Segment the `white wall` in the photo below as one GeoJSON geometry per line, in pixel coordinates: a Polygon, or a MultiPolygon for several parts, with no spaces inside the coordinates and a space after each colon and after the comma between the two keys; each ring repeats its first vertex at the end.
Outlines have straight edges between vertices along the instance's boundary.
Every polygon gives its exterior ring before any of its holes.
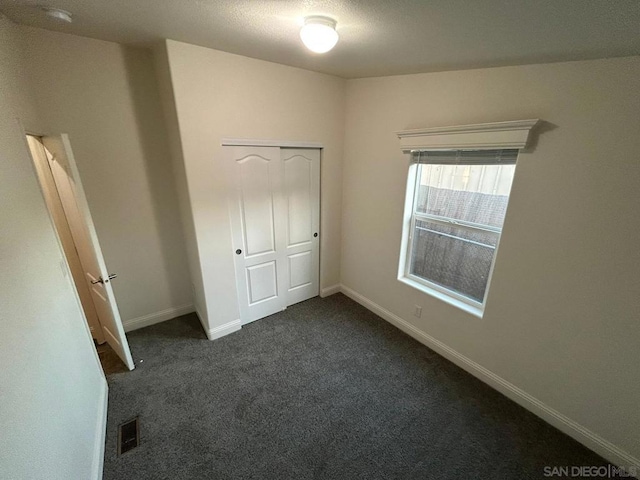
{"type": "Polygon", "coordinates": [[[194,221],[183,153],[172,81],[166,42],[162,42],[155,47],[153,51],[156,76],[165,120],[167,135],[170,147],[174,180],[177,192],[183,236],[186,250],[195,309],[202,318],[206,319],[207,315],[201,266],[196,238],[194,221]]]}
{"type": "Polygon", "coordinates": [[[43,133],[65,133],[69,135],[107,265],[118,277],[113,286],[125,326],[131,320],[191,304],[192,298],[169,150],[151,52],[114,43],[20,26],[24,39],[27,68],[33,84],[38,109],[41,115],[43,133]]]}
{"type": "Polygon", "coordinates": [[[22,68],[17,27],[0,15],[0,166],[0,312],[0,479],[42,479],[99,478],[103,448],[106,383],[76,296],[38,184],[18,118],[31,128],[38,128],[38,114],[31,103],[27,76],[22,68]]]}
{"type": "Polygon", "coordinates": [[[640,457],[640,392],[638,350],[640,343],[640,286],[638,280],[640,219],[637,208],[640,203],[640,57],[617,59],[352,80],[348,82],[343,187],[342,283],[473,362],[495,374],[617,447],[617,453],[640,457]],[[394,132],[404,129],[522,119],[539,118],[547,122],[533,150],[519,158],[484,318],[478,319],[396,280],[408,159],[402,155],[394,132]],[[415,304],[423,306],[422,319],[412,316],[415,304]]]}
{"type": "Polygon", "coordinates": [[[339,78],[168,40],[166,44],[170,69],[191,206],[206,298],[197,301],[207,305],[209,329],[237,320],[239,316],[237,304],[230,229],[225,187],[221,174],[221,138],[242,138],[320,142],[324,145],[321,164],[321,289],[337,284],[340,278],[341,208],[345,81],[339,78]]]}

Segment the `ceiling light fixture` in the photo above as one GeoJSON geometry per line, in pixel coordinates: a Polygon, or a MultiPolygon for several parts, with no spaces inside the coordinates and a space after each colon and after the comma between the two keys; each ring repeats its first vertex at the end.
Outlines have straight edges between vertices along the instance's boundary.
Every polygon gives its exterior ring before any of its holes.
{"type": "Polygon", "coordinates": [[[331,18],[323,16],[311,16],[305,18],[304,26],[301,28],[300,33],[301,40],[308,49],[316,53],[325,53],[331,50],[338,42],[339,36],[336,30],[337,22],[331,18]]]}
{"type": "Polygon", "coordinates": [[[70,23],[72,22],[72,14],[68,11],[52,7],[41,7],[47,16],[56,20],[65,22],[70,23]]]}

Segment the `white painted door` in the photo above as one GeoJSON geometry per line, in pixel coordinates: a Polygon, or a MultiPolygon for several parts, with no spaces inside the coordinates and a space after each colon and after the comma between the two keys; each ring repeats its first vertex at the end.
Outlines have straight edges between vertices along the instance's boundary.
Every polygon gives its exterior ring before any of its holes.
{"type": "Polygon", "coordinates": [[[224,147],[228,156],[227,161],[231,169],[229,177],[230,186],[235,192],[230,204],[236,277],[241,321],[245,324],[286,309],[285,286],[284,229],[282,183],[282,163],[280,157],[280,149],[276,147],[224,147]]]}
{"type": "Polygon", "coordinates": [[[282,148],[281,153],[284,182],[284,193],[286,205],[286,241],[285,252],[287,263],[287,278],[286,291],[287,306],[312,298],[319,294],[319,205],[320,183],[320,149],[296,149],[282,148]]]}
{"type": "Polygon", "coordinates": [[[59,136],[47,136],[42,138],[43,143],[52,156],[49,163],[77,250],[103,331],[105,339],[131,371],[134,365],[117,306],[111,283],[88,206],[76,164],[71,149],[68,136],[63,134],[59,136]]]}
{"type": "Polygon", "coordinates": [[[276,147],[262,147],[230,146],[224,148],[229,174],[230,189],[234,192],[231,199],[230,208],[237,287],[241,321],[245,324],[283,310],[289,305],[318,295],[319,289],[319,150],[283,149],[276,147]]]}
{"type": "Polygon", "coordinates": [[[85,279],[85,272],[79,257],[68,222],[51,169],[47,151],[39,138],[27,135],[27,139],[32,155],[47,207],[50,213],[67,261],[83,310],[93,338],[101,345],[105,342],[104,334],[94,303],[90,290],[85,279]]]}

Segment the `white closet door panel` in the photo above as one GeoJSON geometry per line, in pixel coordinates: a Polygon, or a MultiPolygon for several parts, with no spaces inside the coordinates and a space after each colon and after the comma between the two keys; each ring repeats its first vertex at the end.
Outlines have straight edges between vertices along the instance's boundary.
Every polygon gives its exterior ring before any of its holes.
{"type": "Polygon", "coordinates": [[[233,245],[239,306],[242,323],[248,323],[280,311],[286,308],[286,291],[287,277],[285,251],[285,209],[282,193],[282,171],[279,147],[224,147],[228,171],[228,181],[234,194],[230,206],[233,240],[233,245]]]}
{"type": "Polygon", "coordinates": [[[287,236],[286,256],[288,261],[287,296],[287,306],[319,295],[319,209],[320,175],[320,150],[312,149],[282,149],[281,154],[284,173],[284,191],[287,207],[287,236]]]}

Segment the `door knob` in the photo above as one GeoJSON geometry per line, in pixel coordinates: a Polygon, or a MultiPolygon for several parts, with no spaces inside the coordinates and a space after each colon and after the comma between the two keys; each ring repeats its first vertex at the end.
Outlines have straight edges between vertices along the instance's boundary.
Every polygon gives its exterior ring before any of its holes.
{"type": "Polygon", "coordinates": [[[316,231],[313,235],[314,237],[318,237],[318,233],[316,231]]]}
{"type": "Polygon", "coordinates": [[[242,252],[242,250],[240,249],[238,249],[234,252],[238,255],[240,255],[242,252]]]}
{"type": "Polygon", "coordinates": [[[103,278],[101,275],[98,280],[92,281],[91,280],[91,284],[99,284],[97,283],[104,284],[109,282],[109,281],[114,279],[117,278],[117,274],[109,274],[107,279],[103,279],[103,278]]]}

